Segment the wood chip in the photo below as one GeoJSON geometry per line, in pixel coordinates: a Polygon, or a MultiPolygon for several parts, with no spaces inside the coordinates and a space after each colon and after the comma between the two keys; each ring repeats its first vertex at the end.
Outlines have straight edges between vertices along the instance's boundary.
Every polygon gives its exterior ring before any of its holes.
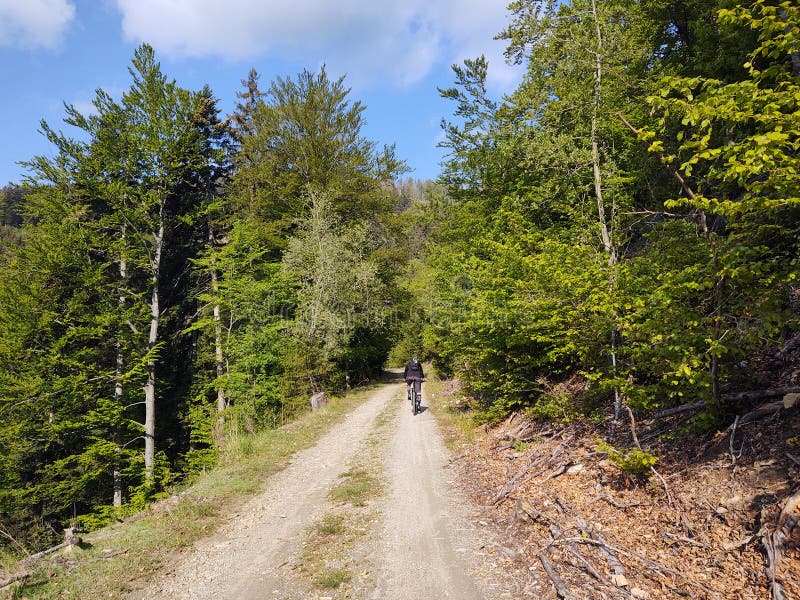
{"type": "Polygon", "coordinates": [[[612,583],[618,587],[626,587],[630,585],[625,575],[621,574],[612,574],[611,579],[612,583]]]}

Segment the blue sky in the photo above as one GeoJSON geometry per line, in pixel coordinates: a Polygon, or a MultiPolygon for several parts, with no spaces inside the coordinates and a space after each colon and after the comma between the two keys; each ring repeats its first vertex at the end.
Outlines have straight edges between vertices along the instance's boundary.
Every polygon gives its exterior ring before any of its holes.
{"type": "Polygon", "coordinates": [[[97,87],[117,97],[131,84],[127,69],[136,46],[145,41],[155,48],[164,73],[185,88],[196,90],[208,83],[226,114],[230,112],[251,66],[258,69],[262,90],[277,76],[293,76],[305,68],[316,70],[324,62],[331,76],[345,75],[353,100],[361,100],[367,107],[365,136],[379,143],[397,143],[397,152],[414,170],[410,176],[422,179],[436,177],[443,152],[435,146],[441,135],[440,119],[452,115],[452,104],[439,98],[436,88],[452,85],[451,64],[485,53],[490,62],[490,89],[497,97],[512,90],[519,74],[502,60],[503,44],[491,38],[507,24],[506,0],[225,0],[0,0],[0,115],[3,137],[0,146],[0,185],[20,181],[24,169],[15,163],[52,150],[38,130],[41,118],[57,129],[62,127],[64,101],[88,113],[97,87]]]}

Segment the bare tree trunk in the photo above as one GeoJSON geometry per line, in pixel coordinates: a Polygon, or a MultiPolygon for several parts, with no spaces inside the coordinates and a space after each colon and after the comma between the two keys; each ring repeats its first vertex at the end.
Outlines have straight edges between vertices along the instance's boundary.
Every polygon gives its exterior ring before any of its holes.
{"type": "MultiPolygon", "coordinates": [[[[221,383],[222,378],[225,373],[225,366],[223,350],[221,316],[221,310],[219,302],[215,302],[213,309],[213,315],[215,339],[215,351],[216,373],[218,382],[217,387],[217,412],[222,413],[227,406],[227,402],[224,388],[221,383]]],[[[212,258],[211,271],[211,285],[212,293],[216,296],[219,290],[218,274],[215,266],[215,262],[212,258]]],[[[213,250],[216,241],[214,233],[213,226],[209,223],[209,247],[213,250]]]]}
{"type": "MultiPolygon", "coordinates": [[[[145,477],[148,482],[152,482],[154,471],[155,443],[155,405],[156,401],[155,382],[156,359],[150,356],[147,363],[147,381],[145,387],[145,451],[144,455],[145,469],[145,477]]],[[[162,205],[158,232],[154,237],[154,251],[151,264],[152,283],[151,304],[151,321],[148,342],[148,351],[152,351],[158,341],[158,332],[160,317],[159,292],[159,284],[160,266],[163,247],[165,230],[162,205]]]]}
{"type": "MultiPolygon", "coordinates": [[[[714,274],[718,278],[715,284],[712,292],[714,297],[712,335],[712,344],[714,345],[721,340],[721,332],[723,320],[723,296],[725,288],[725,277],[718,275],[720,271],[717,240],[714,236],[707,231],[706,236],[712,246],[714,274]]],[[[710,354],[710,375],[711,381],[712,401],[716,404],[721,400],[720,381],[721,377],[719,357],[712,351],[710,354]]]]}
{"type": "MultiPolygon", "coordinates": [[[[603,246],[608,259],[609,273],[609,292],[613,294],[616,284],[615,268],[618,260],[613,231],[613,213],[610,225],[606,213],[603,195],[601,164],[598,136],[598,122],[601,100],[603,65],[603,41],[596,1],[592,0],[592,11],[595,27],[596,37],[593,101],[591,119],[591,143],[594,189],[603,246]]],[[[614,419],[612,425],[612,435],[621,413],[622,405],[622,399],[619,389],[615,387],[614,392],[614,419]]],[[[619,342],[615,325],[611,333],[611,357],[612,369],[616,374],[617,364],[616,349],[619,342]]]]}
{"type": "Polygon", "coordinates": [[[592,0],[592,11],[596,29],[597,45],[594,53],[595,57],[594,88],[593,106],[591,118],[591,139],[594,186],[597,205],[599,222],[601,227],[601,237],[605,251],[608,256],[610,266],[615,266],[617,258],[611,231],[608,225],[603,197],[599,147],[597,128],[598,115],[601,101],[603,43],[595,0],[592,0]]]}
{"type": "MultiPolygon", "coordinates": [[[[123,486],[120,461],[121,451],[121,436],[118,426],[115,435],[115,459],[113,471],[113,507],[122,507],[123,486]]],[[[121,406],[123,402],[123,396],[122,373],[124,366],[124,358],[122,352],[122,345],[120,340],[117,340],[116,347],[115,388],[114,393],[115,402],[117,406],[121,406]]],[[[127,274],[127,263],[124,257],[119,262],[120,288],[118,300],[118,304],[121,316],[123,313],[126,299],[124,293],[125,285],[127,274]]],[[[121,236],[124,246],[126,235],[126,226],[123,224],[121,231],[121,236]]]]}
{"type": "MultiPolygon", "coordinates": [[[[217,389],[217,396],[216,405],[217,417],[212,436],[217,444],[223,442],[223,431],[225,419],[223,414],[228,405],[222,380],[225,370],[222,335],[221,310],[219,302],[215,301],[213,308],[213,312],[215,347],[215,358],[217,389]]],[[[219,290],[219,276],[217,272],[213,253],[216,242],[213,226],[209,221],[208,232],[208,241],[212,256],[210,272],[212,294],[216,297],[219,290]]]]}

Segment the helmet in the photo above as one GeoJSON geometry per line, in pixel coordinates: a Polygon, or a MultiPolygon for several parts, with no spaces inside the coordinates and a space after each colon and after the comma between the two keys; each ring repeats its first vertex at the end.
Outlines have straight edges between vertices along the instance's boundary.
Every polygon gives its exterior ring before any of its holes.
{"type": "Polygon", "coordinates": [[[414,364],[418,363],[418,358],[415,356],[412,357],[412,361],[414,364]]]}

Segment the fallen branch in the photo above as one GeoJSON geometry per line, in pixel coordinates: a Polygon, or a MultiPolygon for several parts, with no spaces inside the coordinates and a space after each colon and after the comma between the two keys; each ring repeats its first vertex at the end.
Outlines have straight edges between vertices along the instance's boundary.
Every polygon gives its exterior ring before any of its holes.
{"type": "Polygon", "coordinates": [[[522,513],[532,520],[539,521],[548,525],[558,525],[555,520],[533,507],[528,501],[518,497],[516,501],[515,510],[515,519],[523,520],[519,518],[522,513]]]}
{"type": "Polygon", "coordinates": [[[63,542],[58,545],[53,547],[39,552],[24,558],[20,560],[20,564],[28,564],[37,560],[49,554],[64,548],[71,544],[68,542],[63,542]]]}
{"type": "Polygon", "coordinates": [[[573,555],[581,562],[585,571],[604,585],[610,587],[614,587],[613,583],[608,580],[601,574],[597,570],[577,549],[574,544],[569,544],[568,548],[573,555]]]}
{"type": "Polygon", "coordinates": [[[567,543],[578,543],[597,546],[603,550],[604,548],[610,552],[622,554],[638,560],[648,569],[666,579],[664,573],[668,573],[681,579],[687,583],[701,589],[707,593],[719,593],[719,591],[711,589],[702,584],[696,582],[689,579],[682,573],[637,553],[633,551],[609,545],[606,542],[591,538],[561,538],[563,539],[553,541],[552,544],[567,543]]]}
{"type": "MultiPolygon", "coordinates": [[[[750,423],[762,417],[774,415],[783,409],[783,402],[774,402],[770,403],[764,404],[742,416],[739,420],[739,424],[742,425],[750,423]]],[[[730,431],[733,429],[733,425],[727,429],[730,431]]]]}
{"type": "Polygon", "coordinates": [[[536,475],[536,473],[532,475],[528,475],[528,472],[534,467],[540,464],[544,457],[540,457],[534,458],[533,455],[527,465],[523,468],[510,480],[501,489],[490,501],[490,505],[497,505],[503,501],[514,491],[521,485],[536,475]]]}
{"type": "MultiPolygon", "coordinates": [[[[561,527],[556,521],[540,511],[536,509],[527,501],[521,498],[517,498],[514,516],[515,520],[519,520],[521,515],[525,515],[532,520],[539,521],[549,525],[551,533],[555,539],[562,537],[563,533],[561,527]]],[[[592,576],[605,585],[612,586],[611,582],[604,578],[597,570],[577,549],[573,543],[568,546],[570,551],[583,565],[584,569],[592,576]]]]}
{"type": "Polygon", "coordinates": [[[651,471],[659,478],[665,490],[668,500],[669,506],[675,508],[674,503],[668,486],[665,479],[663,477],[653,466],[650,466],[651,471]]]}
{"type": "Polygon", "coordinates": [[[563,453],[563,449],[575,436],[570,436],[554,448],[549,457],[532,455],[528,464],[524,467],[510,480],[506,484],[490,501],[490,505],[497,505],[504,501],[507,497],[524,483],[542,474],[549,468],[549,464],[555,459],[560,457],[563,453]],[[546,460],[547,462],[543,468],[533,473],[528,473],[532,468],[539,465],[546,460]]]}
{"type": "Polygon", "coordinates": [[[75,528],[70,527],[64,530],[65,541],[58,545],[26,557],[20,560],[20,565],[27,564],[63,548],[80,545],[82,541],[80,537],[76,535],[75,528]]]}
{"type": "Polygon", "coordinates": [[[613,580],[615,583],[625,576],[625,569],[623,565],[616,555],[614,550],[590,525],[580,517],[576,517],[576,521],[580,527],[581,531],[585,534],[600,547],[602,553],[605,555],[607,563],[614,573],[613,580]]]}
{"type": "Polygon", "coordinates": [[[87,562],[97,562],[110,559],[120,555],[126,555],[130,551],[126,550],[121,550],[95,558],[87,562]]]}
{"type": "Polygon", "coordinates": [[[553,584],[559,597],[565,600],[569,600],[572,598],[565,583],[556,572],[549,558],[547,558],[545,550],[541,550],[538,555],[545,571],[553,584]]]}
{"type": "Polygon", "coordinates": [[[30,572],[22,572],[15,574],[4,580],[0,580],[0,590],[18,581],[25,579],[30,576],[30,572]]]}
{"type": "Polygon", "coordinates": [[[690,404],[683,405],[676,407],[660,411],[654,414],[652,418],[655,420],[699,409],[705,408],[707,404],[704,400],[690,404]]]}
{"type": "Polygon", "coordinates": [[[773,600],[785,600],[778,573],[779,566],[787,547],[787,542],[791,539],[800,537],[800,490],[789,498],[779,516],[777,525],[773,531],[766,530],[763,535],[762,540],[767,556],[767,573],[771,586],[771,596],[773,600]]]}
{"type": "Polygon", "coordinates": [[[707,548],[708,546],[692,538],[671,533],[672,532],[666,532],[662,535],[665,537],[670,538],[690,544],[696,546],[700,547],[707,548]]]}
{"type": "Polygon", "coordinates": [[[726,400],[738,401],[747,400],[755,400],[776,397],[791,393],[800,393],[800,387],[796,386],[781,386],[777,387],[760,390],[754,390],[742,392],[725,394],[721,397],[726,400]]]}
{"type": "Polygon", "coordinates": [[[623,509],[639,506],[642,504],[640,503],[622,504],[618,502],[609,494],[601,494],[591,501],[595,502],[599,500],[603,500],[611,505],[616,508],[623,509]]]}
{"type": "Polygon", "coordinates": [[[562,463],[558,468],[558,469],[546,477],[541,483],[544,483],[559,476],[565,472],[567,468],[566,464],[562,463]]]}
{"type": "Polygon", "coordinates": [[[531,422],[524,421],[512,429],[506,432],[500,436],[500,440],[514,440],[517,438],[529,428],[531,427],[531,422]]]}

